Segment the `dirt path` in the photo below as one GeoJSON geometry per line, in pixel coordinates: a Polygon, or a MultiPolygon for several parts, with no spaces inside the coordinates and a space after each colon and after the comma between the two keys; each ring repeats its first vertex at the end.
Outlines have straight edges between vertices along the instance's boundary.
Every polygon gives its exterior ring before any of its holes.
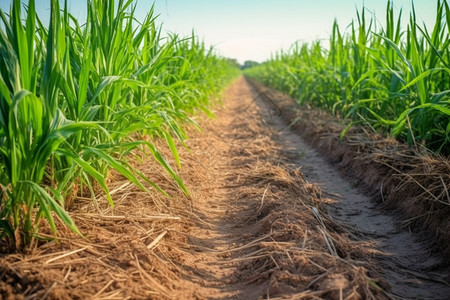
{"type": "MultiPolygon", "coordinates": [[[[191,255],[181,257],[177,263],[190,270],[183,281],[178,282],[174,297],[216,299],[252,299],[287,295],[299,297],[318,297],[333,298],[340,295],[353,299],[386,297],[371,286],[366,269],[338,256],[336,251],[344,255],[351,251],[355,258],[363,257],[363,247],[326,230],[333,226],[325,215],[321,216],[322,196],[317,186],[307,183],[298,168],[286,154],[286,143],[277,126],[270,124],[274,119],[279,120],[265,105],[245,80],[241,78],[229,89],[225,99],[225,108],[217,112],[217,119],[202,125],[204,131],[199,139],[192,139],[187,143],[196,156],[206,159],[201,163],[205,174],[210,174],[208,189],[193,198],[193,212],[202,222],[191,228],[185,251],[191,251],[191,255]],[[318,215],[314,216],[313,207],[317,208],[318,215]]],[[[198,192],[204,188],[200,185],[192,188],[198,192]]]]}
{"type": "Polygon", "coordinates": [[[440,262],[437,258],[430,256],[425,245],[414,240],[413,234],[399,229],[393,217],[384,213],[347,181],[297,135],[289,130],[270,101],[258,95],[244,79],[240,79],[232,88],[227,98],[226,109],[218,114],[218,118],[212,126],[204,129],[213,133],[218,139],[212,138],[212,147],[221,151],[220,157],[216,157],[215,165],[218,178],[217,186],[209,197],[194,204],[195,213],[209,225],[192,232],[189,241],[191,245],[199,250],[188,263],[196,266],[192,281],[199,285],[195,291],[206,298],[253,298],[269,287],[266,282],[253,285],[243,285],[242,281],[236,280],[236,274],[242,273],[234,262],[243,261],[252,254],[241,248],[246,248],[258,254],[258,250],[247,246],[258,234],[254,219],[264,204],[264,199],[270,186],[278,184],[274,178],[267,178],[267,187],[261,195],[261,189],[253,191],[240,176],[247,176],[253,172],[258,173],[257,166],[271,155],[278,155],[278,167],[294,170],[300,169],[307,181],[319,186],[326,202],[331,216],[350,229],[350,232],[366,243],[363,252],[371,254],[365,259],[380,265],[380,270],[393,288],[392,294],[399,298],[412,299],[446,299],[450,293],[450,288],[444,281],[446,273],[434,273],[426,271],[440,262]],[[255,213],[255,201],[261,203],[255,213]]]}
{"type": "MultiPolygon", "coordinates": [[[[365,195],[357,190],[350,181],[342,178],[337,171],[324,160],[319,154],[296,135],[286,131],[282,136],[283,143],[294,153],[298,153],[299,149],[305,153],[297,162],[307,180],[316,184],[335,202],[329,206],[329,211],[332,217],[349,227],[356,230],[352,231],[361,238],[374,243],[375,250],[380,251],[375,260],[383,267],[384,276],[393,288],[392,293],[400,298],[411,299],[446,299],[450,292],[449,286],[444,282],[447,275],[448,269],[438,270],[433,269],[440,263],[440,258],[430,254],[430,244],[418,238],[406,228],[400,228],[400,221],[393,215],[386,212],[365,195]]],[[[283,124],[277,124],[277,128],[283,129],[283,124]]]]}

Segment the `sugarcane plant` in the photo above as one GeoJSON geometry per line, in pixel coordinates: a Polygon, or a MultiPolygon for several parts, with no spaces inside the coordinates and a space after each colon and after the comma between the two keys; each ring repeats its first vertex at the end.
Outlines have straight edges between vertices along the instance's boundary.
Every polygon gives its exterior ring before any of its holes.
{"type": "Polygon", "coordinates": [[[36,13],[34,0],[29,0],[24,11],[20,0],[13,0],[9,13],[0,10],[0,207],[0,239],[2,251],[18,250],[31,245],[39,236],[39,229],[45,224],[57,235],[56,217],[76,233],[81,234],[67,211],[66,197],[75,191],[87,189],[94,201],[97,197],[93,184],[100,186],[110,204],[114,205],[105,180],[109,169],[113,168],[144,190],[151,192],[145,182],[160,192],[165,192],[142,173],[132,167],[128,157],[137,150],[149,153],[170,175],[184,192],[188,192],[177,172],[181,164],[176,147],[176,138],[182,142],[187,137],[182,125],[186,123],[196,124],[188,116],[199,110],[208,112],[209,99],[237,74],[238,70],[193,36],[181,38],[176,35],[162,36],[161,26],[157,25],[152,6],[144,20],[136,20],[134,0],[123,1],[97,0],[87,1],[86,9],[87,13],[86,22],[82,25],[70,14],[66,0],[62,9],[58,0],[51,0],[50,19],[47,27],[36,13]],[[157,149],[152,141],[157,138],[165,139],[172,152],[178,168],[172,167],[157,149]]]}
{"type": "Polygon", "coordinates": [[[413,4],[407,28],[402,30],[402,11],[400,10],[396,18],[392,0],[387,2],[385,27],[380,26],[374,16],[368,18],[364,7],[356,13],[356,19],[347,27],[349,31],[341,31],[336,20],[333,25],[328,47],[323,46],[319,40],[311,44],[295,45],[287,52],[280,51],[268,61],[254,68],[246,70],[246,74],[264,83],[288,93],[297,99],[300,104],[309,103],[325,108],[342,117],[350,120],[350,125],[363,123],[410,144],[421,144],[434,151],[446,155],[450,155],[450,71],[449,67],[450,43],[450,12],[447,0],[437,0],[435,24],[431,31],[424,25],[419,24],[413,4]]]}

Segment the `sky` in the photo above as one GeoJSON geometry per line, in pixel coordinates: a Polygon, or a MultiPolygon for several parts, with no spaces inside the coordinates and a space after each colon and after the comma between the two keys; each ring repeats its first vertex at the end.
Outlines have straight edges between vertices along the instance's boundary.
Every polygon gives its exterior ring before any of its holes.
{"type": "MultiPolygon", "coordinates": [[[[270,54],[282,49],[288,49],[295,41],[308,42],[319,39],[326,41],[330,35],[334,19],[337,19],[342,31],[356,18],[356,7],[359,11],[364,3],[368,14],[374,14],[382,26],[384,23],[387,0],[155,0],[155,13],[160,16],[156,19],[158,24],[163,24],[163,31],[177,33],[183,36],[191,34],[192,30],[209,45],[213,45],[218,53],[223,56],[237,59],[240,63],[249,60],[261,62],[270,58],[270,54]]],[[[425,23],[429,29],[434,25],[437,0],[414,0],[416,15],[419,24],[425,23]]],[[[76,0],[68,0],[68,4],[72,14],[83,22],[86,16],[85,9],[86,1],[76,0]]],[[[397,12],[402,7],[405,29],[411,9],[411,0],[394,0],[394,6],[397,12]]],[[[44,21],[48,20],[50,0],[36,0],[38,13],[44,21]]],[[[137,17],[143,19],[154,1],[148,0],[137,0],[137,17]]],[[[0,0],[0,8],[7,11],[13,0],[0,0]]]]}

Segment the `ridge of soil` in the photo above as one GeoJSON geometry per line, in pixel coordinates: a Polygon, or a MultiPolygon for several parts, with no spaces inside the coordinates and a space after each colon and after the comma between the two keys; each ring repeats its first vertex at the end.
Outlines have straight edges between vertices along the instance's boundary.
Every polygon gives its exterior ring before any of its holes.
{"type": "Polygon", "coordinates": [[[344,176],[354,181],[366,191],[376,202],[380,202],[385,208],[397,211],[401,214],[403,220],[401,226],[413,230],[418,228],[424,231],[429,238],[428,243],[432,245],[432,249],[441,256],[444,264],[450,266],[450,159],[430,152],[422,147],[413,148],[388,137],[384,137],[368,128],[357,126],[353,126],[349,129],[341,140],[340,136],[346,125],[336,117],[324,111],[306,105],[299,107],[294,100],[285,94],[264,86],[251,79],[247,78],[258,92],[263,94],[269,99],[277,99],[273,103],[280,112],[283,119],[290,125],[291,129],[300,135],[332,164],[338,168],[344,176]]]}
{"type": "MultiPolygon", "coordinates": [[[[351,217],[352,204],[342,204],[342,199],[353,193],[355,198],[364,196],[342,180],[330,186],[337,176],[296,134],[287,129],[281,118],[283,112],[262,94],[255,91],[244,78],[239,78],[226,92],[223,107],[216,111],[216,120],[197,118],[204,131],[188,130],[189,140],[179,150],[183,167],[179,172],[190,192],[189,196],[184,195],[163,170],[150,159],[148,154],[135,152],[130,157],[130,162],[165,190],[171,197],[166,197],[157,192],[147,193],[128,183],[126,179],[114,173],[109,177],[109,186],[115,202],[115,208],[109,207],[105,198],[95,201],[78,197],[71,209],[71,215],[86,238],[77,237],[61,226],[59,242],[47,242],[26,253],[0,254],[0,299],[273,299],[367,299],[414,298],[445,299],[450,290],[442,276],[422,271],[418,274],[407,268],[396,270],[405,253],[395,255],[383,250],[378,236],[365,227],[365,215],[357,210],[367,208],[354,207],[351,217]]],[[[158,140],[154,141],[165,157],[170,157],[170,149],[158,140]]],[[[366,209],[382,214],[378,207],[366,209]]]]}

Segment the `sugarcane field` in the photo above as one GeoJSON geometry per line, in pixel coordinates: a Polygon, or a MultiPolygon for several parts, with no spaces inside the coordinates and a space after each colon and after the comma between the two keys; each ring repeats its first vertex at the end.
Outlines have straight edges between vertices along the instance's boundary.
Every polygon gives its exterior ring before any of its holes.
{"type": "Polygon", "coordinates": [[[292,0],[190,0],[0,0],[0,299],[328,299],[337,300],[388,299],[450,299],[450,6],[448,0],[326,0],[314,1],[292,0]]]}

